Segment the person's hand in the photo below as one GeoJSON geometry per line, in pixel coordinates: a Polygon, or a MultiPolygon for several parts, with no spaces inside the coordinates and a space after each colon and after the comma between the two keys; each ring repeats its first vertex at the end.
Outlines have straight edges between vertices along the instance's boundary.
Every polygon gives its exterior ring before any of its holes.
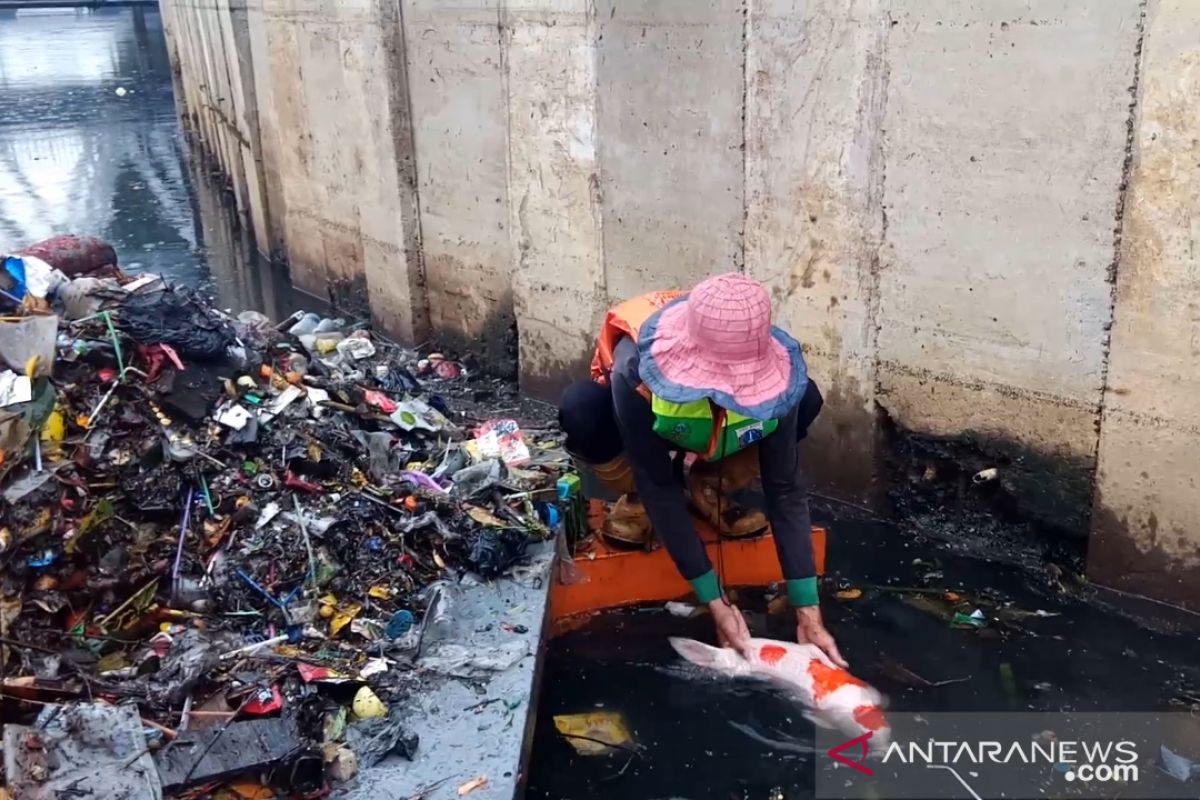
{"type": "Polygon", "coordinates": [[[708,604],[716,627],[718,644],[722,647],[732,648],[743,652],[750,637],[748,627],[740,610],[721,597],[708,604]]]}
{"type": "Polygon", "coordinates": [[[814,605],[798,608],[797,613],[798,622],[797,637],[799,644],[808,643],[817,647],[828,659],[831,664],[842,668],[848,668],[848,663],[841,655],[833,638],[823,624],[819,606],[814,605]]]}

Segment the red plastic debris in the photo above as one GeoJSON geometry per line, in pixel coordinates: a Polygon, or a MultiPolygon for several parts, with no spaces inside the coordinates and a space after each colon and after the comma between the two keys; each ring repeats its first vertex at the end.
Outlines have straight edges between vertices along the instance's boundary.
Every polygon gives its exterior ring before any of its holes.
{"type": "Polygon", "coordinates": [[[444,380],[451,380],[460,377],[462,373],[462,369],[458,363],[450,361],[439,361],[434,364],[433,369],[436,376],[444,380]]]}
{"type": "Polygon", "coordinates": [[[366,403],[386,414],[390,414],[396,411],[398,407],[396,403],[383,393],[375,390],[366,390],[363,394],[363,398],[366,403]]]}
{"type": "Polygon", "coordinates": [[[283,705],[283,699],[280,689],[276,686],[258,688],[253,699],[246,703],[242,708],[243,713],[254,716],[266,715],[282,709],[283,705]]]}
{"type": "Polygon", "coordinates": [[[290,470],[287,470],[285,477],[285,486],[289,488],[299,489],[312,494],[319,494],[325,491],[320,485],[305,480],[297,476],[290,470]]]}

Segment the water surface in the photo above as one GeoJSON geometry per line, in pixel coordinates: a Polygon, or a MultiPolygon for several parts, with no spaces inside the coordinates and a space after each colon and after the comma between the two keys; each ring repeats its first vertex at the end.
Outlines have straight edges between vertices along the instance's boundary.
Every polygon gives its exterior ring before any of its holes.
{"type": "Polygon", "coordinates": [[[159,272],[172,281],[207,290],[224,308],[260,310],[279,318],[312,301],[292,291],[285,272],[259,259],[240,221],[230,212],[221,186],[197,164],[180,130],[161,16],[156,9],[124,8],[93,12],[71,9],[6,12],[0,18],[0,251],[12,250],[58,233],[97,235],[113,244],[124,270],[159,272]]]}
{"type": "MultiPolygon", "coordinates": [[[[830,541],[824,616],[854,672],[884,691],[893,709],[920,711],[1179,711],[1200,700],[1200,676],[1195,634],[1156,633],[1108,608],[1081,599],[1054,576],[951,553],[883,524],[833,523],[830,541]],[[982,630],[954,629],[944,616],[953,606],[939,589],[956,591],[967,605],[982,607],[993,620],[982,630]],[[839,600],[830,596],[839,584],[864,590],[859,600],[839,600]],[[937,588],[926,593],[902,591],[902,587],[937,588]]],[[[775,800],[813,797],[812,724],[802,717],[798,707],[766,684],[719,679],[681,662],[666,642],[668,636],[691,636],[712,642],[709,619],[678,619],[658,609],[612,613],[551,643],[547,656],[529,779],[528,798],[747,798],[775,800]],[[579,756],[555,730],[552,715],[604,709],[621,711],[645,752],[642,758],[579,756]]],[[[762,604],[747,596],[743,601],[753,634],[795,639],[789,616],[768,616],[762,604]]]]}

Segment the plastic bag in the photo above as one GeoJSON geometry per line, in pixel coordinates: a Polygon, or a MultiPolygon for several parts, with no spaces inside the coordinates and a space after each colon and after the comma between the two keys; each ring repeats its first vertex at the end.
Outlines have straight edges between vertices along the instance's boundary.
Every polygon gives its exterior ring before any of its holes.
{"type": "Polygon", "coordinates": [[[338,353],[344,357],[353,360],[359,360],[373,356],[376,351],[374,345],[369,339],[356,336],[352,336],[339,341],[336,347],[338,353]]]}
{"type": "Polygon", "coordinates": [[[64,317],[69,320],[74,320],[92,316],[104,308],[114,306],[127,295],[115,279],[82,277],[72,281],[61,290],[58,297],[62,304],[64,317]]]}
{"type": "Polygon", "coordinates": [[[13,285],[5,290],[18,299],[24,299],[27,294],[39,299],[50,297],[70,281],[65,275],[43,260],[34,256],[12,256],[4,259],[3,266],[13,285]]]}
{"type": "Polygon", "coordinates": [[[523,531],[507,529],[503,530],[488,528],[481,531],[476,539],[466,560],[474,572],[485,578],[497,578],[525,556],[529,538],[523,531]]]}
{"type": "Polygon", "coordinates": [[[411,761],[419,745],[419,737],[415,734],[408,733],[404,727],[405,715],[403,711],[392,711],[388,717],[365,720],[347,726],[345,733],[347,744],[357,756],[360,769],[371,767],[388,754],[395,753],[411,761]]]}
{"type": "Polygon", "coordinates": [[[455,629],[455,608],[458,604],[458,592],[454,585],[446,581],[437,581],[427,586],[421,593],[427,604],[419,635],[420,642],[423,648],[441,641],[454,638],[455,629]]]}
{"type": "Polygon", "coordinates": [[[475,678],[509,669],[530,654],[529,638],[516,638],[492,648],[468,647],[456,644],[442,643],[432,648],[431,652],[419,659],[418,666],[422,668],[448,675],[465,678],[475,678]]]}
{"type": "Polygon", "coordinates": [[[189,289],[181,287],[168,287],[161,290],[134,294],[122,301],[116,321],[118,327],[136,341],[144,344],[163,343],[171,346],[183,356],[201,360],[218,360],[224,358],[227,348],[234,344],[235,339],[232,327],[214,312],[189,289]]]}
{"type": "Polygon", "coordinates": [[[453,485],[452,492],[456,497],[469,498],[477,496],[489,490],[499,483],[504,473],[503,464],[498,460],[490,460],[455,472],[453,476],[453,485]]]}
{"type": "Polygon", "coordinates": [[[38,360],[33,373],[34,377],[42,377],[49,376],[55,359],[58,327],[58,317],[52,315],[27,317],[15,322],[0,323],[0,361],[18,373],[24,375],[32,357],[36,356],[38,360]]]}

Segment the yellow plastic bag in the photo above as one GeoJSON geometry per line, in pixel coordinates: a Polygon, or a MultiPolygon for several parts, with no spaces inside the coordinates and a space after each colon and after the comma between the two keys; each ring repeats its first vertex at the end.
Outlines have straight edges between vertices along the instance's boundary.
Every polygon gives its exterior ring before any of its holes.
{"type": "Polygon", "coordinates": [[[610,747],[629,746],[632,742],[632,738],[624,718],[620,712],[610,711],[600,711],[575,714],[557,715],[553,718],[556,728],[581,755],[603,755],[612,751],[610,747]]]}
{"type": "Polygon", "coordinates": [[[360,613],[362,609],[362,604],[355,602],[349,602],[337,609],[330,623],[330,635],[334,637],[360,613]]]}

